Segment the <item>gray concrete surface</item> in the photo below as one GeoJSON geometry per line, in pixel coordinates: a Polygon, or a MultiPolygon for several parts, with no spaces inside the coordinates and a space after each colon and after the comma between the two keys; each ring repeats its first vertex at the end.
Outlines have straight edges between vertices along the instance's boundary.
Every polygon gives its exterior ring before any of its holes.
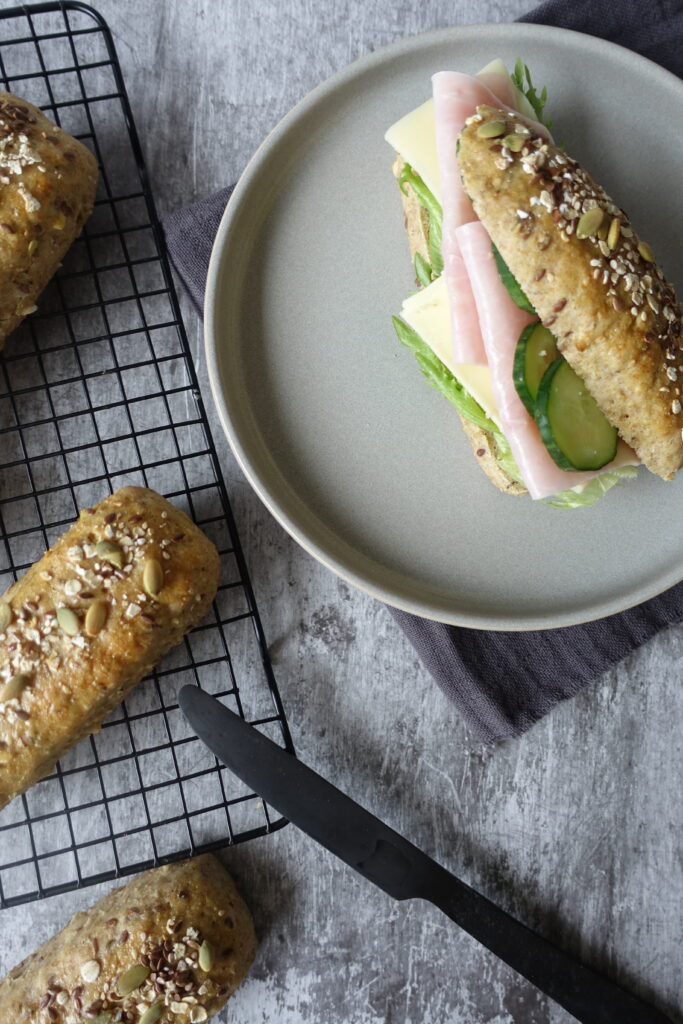
{"type": "MultiPolygon", "coordinates": [[[[384,608],[342,583],[303,552],[271,518],[244,480],[214,422],[215,435],[299,755],[471,883],[545,934],[656,1000],[676,1020],[683,1020],[683,882],[681,778],[683,774],[682,629],[670,630],[544,720],[522,739],[491,750],[477,745],[427,675],[384,608]]],[[[236,178],[260,139],[318,81],[367,51],[409,34],[452,23],[512,19],[527,8],[526,0],[445,2],[262,0],[258,2],[98,0],[113,30],[161,214],[200,197],[236,178]]],[[[570,1019],[427,905],[396,905],[291,827],[224,854],[255,911],[262,946],[251,975],[218,1020],[258,1024],[566,1024],[570,1019]]],[[[96,887],[0,914],[0,973],[6,970],[101,893],[96,887]]],[[[188,332],[206,395],[200,324],[184,299],[188,332]]]]}

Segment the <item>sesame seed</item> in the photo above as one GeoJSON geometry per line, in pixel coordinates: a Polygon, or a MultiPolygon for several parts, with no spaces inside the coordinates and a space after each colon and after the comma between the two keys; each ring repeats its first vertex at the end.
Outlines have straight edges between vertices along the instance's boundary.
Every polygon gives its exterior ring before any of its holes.
{"type": "Polygon", "coordinates": [[[671,410],[673,414],[678,415],[681,411],[681,403],[678,399],[674,399],[671,406],[671,410]]]}
{"type": "Polygon", "coordinates": [[[666,368],[666,374],[669,380],[673,381],[677,381],[677,372],[676,368],[670,366],[666,368]]]}

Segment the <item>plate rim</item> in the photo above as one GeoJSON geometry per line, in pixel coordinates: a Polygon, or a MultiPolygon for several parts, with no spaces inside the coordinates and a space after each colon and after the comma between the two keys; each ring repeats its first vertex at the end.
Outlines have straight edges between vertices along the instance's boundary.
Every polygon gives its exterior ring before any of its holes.
{"type": "Polygon", "coordinates": [[[562,628],[588,623],[628,610],[663,593],[683,580],[683,567],[661,576],[650,586],[644,584],[620,598],[596,600],[577,608],[575,613],[523,614],[511,620],[495,614],[469,613],[460,608],[451,612],[439,604],[436,595],[429,604],[405,596],[369,581],[316,543],[278,503],[249,461],[232,420],[226,396],[222,389],[218,355],[219,330],[216,321],[217,296],[225,262],[231,228],[242,210],[242,200],[275,146],[308,112],[351,78],[413,49],[445,38],[504,31],[523,34],[530,30],[553,39],[570,37],[586,49],[599,52],[619,50],[626,60],[660,78],[665,85],[679,89],[683,101],[683,80],[652,60],[614,42],[573,30],[529,22],[506,22],[502,21],[440,27],[399,39],[360,56],[313,87],[269,131],[248,161],[235,186],[224,211],[212,247],[204,295],[204,349],[212,398],[223,430],[238,464],[252,488],[274,518],[304,550],[340,578],[372,597],[400,610],[427,619],[465,628],[516,632],[562,628]]]}

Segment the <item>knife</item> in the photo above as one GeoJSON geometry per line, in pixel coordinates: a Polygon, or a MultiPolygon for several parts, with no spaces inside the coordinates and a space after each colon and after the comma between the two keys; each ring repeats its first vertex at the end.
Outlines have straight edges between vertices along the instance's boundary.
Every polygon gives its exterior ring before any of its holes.
{"type": "Polygon", "coordinates": [[[218,759],[268,803],[315,840],[397,900],[417,898],[431,902],[488,949],[584,1024],[673,1024],[668,1017],[540,936],[463,882],[307,766],[196,686],[186,685],[179,693],[179,704],[193,728],[218,759]]]}

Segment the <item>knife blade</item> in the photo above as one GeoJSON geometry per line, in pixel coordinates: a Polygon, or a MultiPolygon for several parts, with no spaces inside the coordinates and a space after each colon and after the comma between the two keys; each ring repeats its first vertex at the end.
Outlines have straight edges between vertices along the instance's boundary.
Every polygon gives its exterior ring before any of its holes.
{"type": "Polygon", "coordinates": [[[312,838],[398,901],[416,897],[433,903],[472,936],[584,1024],[672,1024],[664,1014],[534,932],[450,872],[303,763],[198,687],[189,685],[180,690],[179,703],[194,730],[218,758],[261,797],[312,838]]]}

